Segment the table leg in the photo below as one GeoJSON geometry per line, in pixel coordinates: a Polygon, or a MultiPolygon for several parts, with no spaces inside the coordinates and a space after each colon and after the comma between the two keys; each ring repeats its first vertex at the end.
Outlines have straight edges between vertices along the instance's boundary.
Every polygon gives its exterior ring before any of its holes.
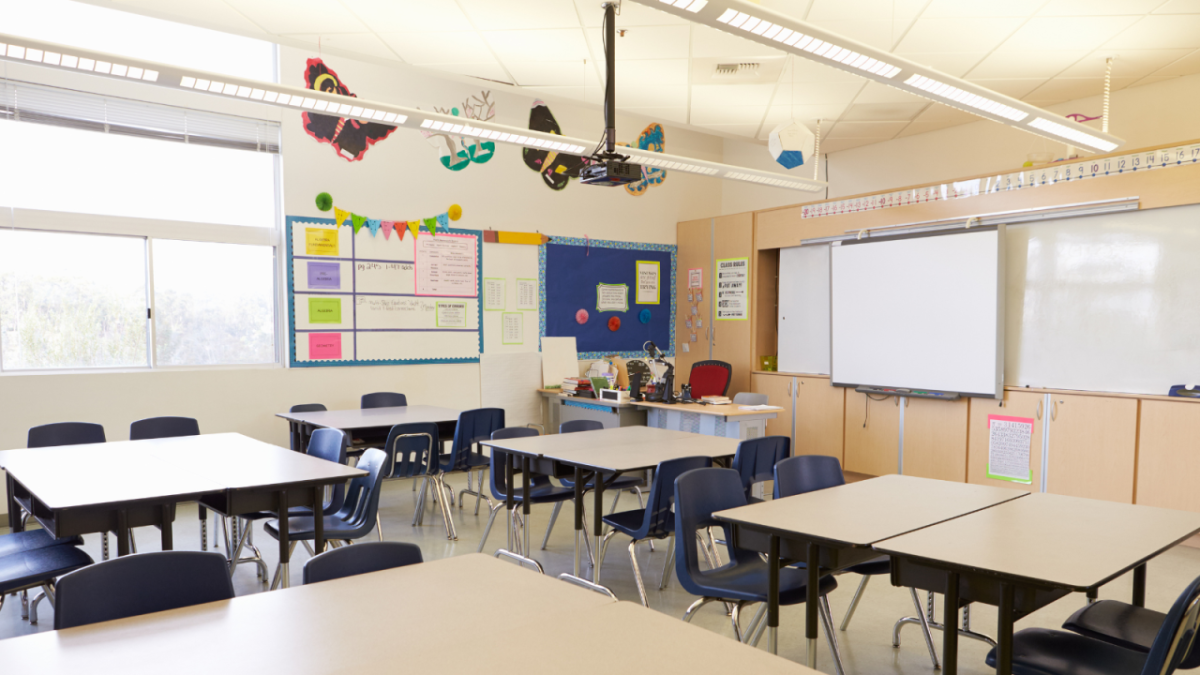
{"type": "Polygon", "coordinates": [[[202,504],[198,504],[198,513],[200,528],[200,540],[201,551],[208,551],[208,540],[207,521],[208,509],[202,504]]]}
{"type": "Polygon", "coordinates": [[[171,512],[174,505],[163,505],[159,507],[160,509],[160,521],[161,547],[163,551],[173,550],[173,520],[171,512]]]}
{"type": "Polygon", "coordinates": [[[128,523],[128,513],[124,510],[117,510],[117,526],[118,556],[124,556],[130,554],[130,529],[128,523]]]}
{"type": "Polygon", "coordinates": [[[780,544],[779,536],[771,535],[769,539],[768,566],[768,610],[767,617],[768,651],[773,654],[778,654],[779,599],[780,544]]]}
{"type": "Polygon", "coordinates": [[[580,537],[583,536],[583,508],[584,504],[583,497],[583,470],[578,466],[574,468],[574,505],[575,519],[574,526],[575,530],[574,549],[574,568],[573,575],[580,578],[581,556],[581,552],[580,537]]]}
{"type": "Polygon", "coordinates": [[[514,487],[514,459],[512,453],[505,453],[505,473],[506,477],[505,484],[505,503],[507,527],[507,543],[506,550],[512,551],[514,549],[513,532],[513,512],[515,508],[514,487]]]}
{"type": "Polygon", "coordinates": [[[594,524],[594,538],[593,555],[597,558],[593,567],[593,583],[599,584],[599,576],[601,565],[601,541],[603,533],[603,519],[604,510],[603,506],[604,478],[603,473],[597,470],[594,474],[593,480],[594,486],[594,514],[593,518],[594,524]]]}
{"type": "Polygon", "coordinates": [[[1146,584],[1147,566],[1144,562],[1133,570],[1133,581],[1132,604],[1137,607],[1145,607],[1146,584]]]}
{"type": "Polygon", "coordinates": [[[6,476],[7,490],[7,495],[6,497],[8,520],[10,531],[15,532],[23,531],[21,520],[21,509],[15,498],[15,482],[11,473],[6,476]]]}
{"type": "Polygon", "coordinates": [[[314,535],[314,555],[319,555],[324,551],[325,543],[325,539],[323,517],[323,503],[324,491],[322,486],[314,486],[313,491],[314,535]]]}
{"type": "Polygon", "coordinates": [[[948,572],[946,579],[946,587],[944,592],[943,645],[943,656],[942,663],[943,675],[955,675],[957,671],[957,662],[958,640],[957,619],[959,611],[959,575],[955,572],[948,572]]]}
{"type": "Polygon", "coordinates": [[[1012,675],[1012,666],[1014,610],[1014,586],[1009,583],[1001,583],[998,613],[997,644],[997,664],[996,671],[997,675],[1012,675]]]}
{"type": "MultiPolygon", "coordinates": [[[[807,664],[809,668],[817,669],[817,646],[819,615],[819,580],[820,546],[814,542],[810,542],[807,547],[807,558],[806,562],[807,576],[806,599],[806,638],[807,664]]],[[[777,569],[774,574],[778,575],[777,569]]]]}
{"type": "Polygon", "coordinates": [[[523,535],[522,548],[521,554],[526,557],[531,557],[530,540],[530,513],[531,509],[530,498],[531,482],[530,471],[530,460],[528,456],[522,456],[522,500],[523,526],[522,531],[523,535]]]}
{"type": "Polygon", "coordinates": [[[278,522],[280,573],[280,588],[290,588],[290,540],[288,512],[289,508],[287,490],[281,490],[278,494],[277,500],[278,506],[277,514],[279,515],[278,522]]]}

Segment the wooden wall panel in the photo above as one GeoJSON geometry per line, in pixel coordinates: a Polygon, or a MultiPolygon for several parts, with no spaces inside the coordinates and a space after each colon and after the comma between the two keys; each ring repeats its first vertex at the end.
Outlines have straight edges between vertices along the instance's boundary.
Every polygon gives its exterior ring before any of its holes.
{"type": "Polygon", "coordinates": [[[952,401],[913,398],[905,400],[907,405],[904,412],[903,474],[908,475],[957,482],[966,482],[967,468],[968,419],[969,405],[966,399],[952,401]]]}
{"type": "Polygon", "coordinates": [[[899,448],[899,415],[898,398],[892,397],[882,400],[873,400],[861,393],[846,388],[845,392],[844,445],[844,468],[848,471],[878,476],[897,473],[899,448]]]}
{"type": "MultiPolygon", "coordinates": [[[[715,260],[730,258],[748,258],[749,268],[747,298],[749,315],[747,320],[731,321],[712,321],[712,342],[712,358],[730,363],[733,371],[729,389],[729,395],[751,390],[750,373],[754,369],[751,362],[752,347],[751,326],[754,316],[751,290],[753,286],[755,258],[753,244],[753,213],[745,213],[715,218],[713,253],[715,260]]],[[[715,277],[715,266],[708,264],[709,276],[705,281],[708,293],[712,293],[712,301],[716,302],[715,277]]]]}
{"type": "Polygon", "coordinates": [[[1050,493],[1129,503],[1133,502],[1138,400],[1055,394],[1047,415],[1050,421],[1047,489],[1050,493]]]}
{"type": "Polygon", "coordinates": [[[793,455],[804,455],[817,454],[835,457],[844,464],[844,438],[845,388],[831,386],[828,378],[810,377],[796,377],[795,438],[793,444],[793,455]]]}
{"type": "Polygon", "coordinates": [[[782,375],[755,373],[751,377],[752,391],[768,395],[768,404],[782,408],[775,419],[767,420],[766,435],[777,435],[792,438],[793,418],[793,377],[789,375],[782,375]]]}
{"type": "Polygon", "coordinates": [[[1196,485],[1200,474],[1200,406],[1186,400],[1174,401],[1142,400],[1140,413],[1136,489],[1136,503],[1166,508],[1194,511],[1200,511],[1200,490],[1196,485]]]}

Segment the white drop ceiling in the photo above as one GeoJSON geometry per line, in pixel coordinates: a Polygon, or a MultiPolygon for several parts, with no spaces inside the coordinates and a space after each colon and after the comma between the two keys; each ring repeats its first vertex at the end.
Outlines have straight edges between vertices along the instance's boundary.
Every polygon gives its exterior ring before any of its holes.
{"type": "MultiPolygon", "coordinates": [[[[1041,107],[1102,93],[1105,59],[1113,56],[1113,90],[1200,73],[1200,0],[760,0],[761,5],[1041,107]]],[[[306,44],[458,74],[509,83],[538,95],[566,97],[600,105],[603,95],[602,0],[172,0],[88,0],[96,4],[290,44],[306,44]]],[[[774,126],[793,117],[813,127],[820,118],[824,150],[835,151],[975,121],[980,118],[808,61],[786,57],[782,52],[627,1],[616,23],[625,34],[617,40],[617,107],[663,121],[688,124],[732,136],[763,141],[774,126]],[[716,63],[760,63],[758,77],[714,78],[716,63]]],[[[1098,109],[1077,110],[1092,117],[1098,109]]]]}

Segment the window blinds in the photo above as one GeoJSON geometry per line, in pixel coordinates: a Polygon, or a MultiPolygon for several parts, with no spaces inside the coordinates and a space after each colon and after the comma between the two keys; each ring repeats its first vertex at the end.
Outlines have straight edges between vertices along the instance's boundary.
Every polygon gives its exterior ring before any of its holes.
{"type": "Polygon", "coordinates": [[[187,143],[278,154],[280,150],[280,125],[275,122],[132,100],[10,80],[0,80],[0,120],[5,119],[187,143]]]}

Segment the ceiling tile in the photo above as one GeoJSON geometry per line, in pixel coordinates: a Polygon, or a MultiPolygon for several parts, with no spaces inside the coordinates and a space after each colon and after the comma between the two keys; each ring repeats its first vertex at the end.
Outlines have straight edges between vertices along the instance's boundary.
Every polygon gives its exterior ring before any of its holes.
{"type": "Polygon", "coordinates": [[[1162,4],[1162,0],[1050,0],[1038,12],[1038,16],[1063,16],[1070,17],[1103,16],[1142,15],[1150,12],[1162,4]]]}
{"type": "Polygon", "coordinates": [[[782,15],[800,20],[808,20],[811,16],[811,8],[815,0],[758,0],[757,3],[769,9],[782,15]]]}
{"type": "Polygon", "coordinates": [[[1103,77],[1105,70],[1107,56],[1114,56],[1112,71],[1114,77],[1129,77],[1140,78],[1151,74],[1190,54],[1194,50],[1184,49],[1152,49],[1150,50],[1122,50],[1115,52],[1099,50],[1087,56],[1061,73],[1062,77],[1103,77]]]}
{"type": "Polygon", "coordinates": [[[266,35],[263,29],[222,0],[195,0],[185,3],[165,3],[160,0],[116,0],[110,4],[114,8],[135,13],[238,34],[255,35],[266,35]]]}
{"type": "Polygon", "coordinates": [[[689,62],[685,59],[672,60],[618,61],[616,65],[616,82],[618,87],[625,85],[687,85],[689,81],[689,62]]]}
{"type": "Polygon", "coordinates": [[[467,30],[474,30],[465,15],[454,0],[341,0],[342,4],[373,31],[380,32],[410,32],[427,30],[441,32],[467,30]]]}
{"type": "Polygon", "coordinates": [[[380,33],[379,37],[406,62],[416,64],[478,63],[495,62],[492,52],[477,32],[456,32],[444,33],[431,31],[408,33],[380,33]]]}
{"type": "Polygon", "coordinates": [[[765,108],[761,106],[734,106],[708,107],[697,105],[693,99],[690,117],[691,123],[706,126],[714,124],[760,124],[764,118],[765,108]]]}
{"type": "Polygon", "coordinates": [[[822,154],[837,152],[876,143],[886,139],[854,138],[845,138],[841,139],[831,139],[827,142],[822,142],[821,150],[822,154]]]}
{"type": "Polygon", "coordinates": [[[1031,16],[1044,4],[1046,0],[1006,0],[1002,2],[988,2],[977,0],[932,0],[928,5],[922,15],[922,20],[936,18],[981,17],[1024,17],[1031,16]]]}
{"type": "Polygon", "coordinates": [[[743,58],[761,56],[778,56],[781,52],[774,48],[759,44],[746,39],[705,26],[697,25],[693,28],[692,43],[692,57],[702,57],[743,58]]]}
{"type": "MultiPolygon", "coordinates": [[[[689,54],[691,28],[687,26],[649,26],[628,28],[624,36],[617,37],[615,51],[617,60],[636,59],[687,59],[689,54]]],[[[593,54],[599,58],[604,53],[602,36],[596,31],[587,31],[587,38],[593,54]]]]}
{"type": "Polygon", "coordinates": [[[1200,14],[1200,0],[1169,0],[1153,11],[1154,14],[1200,14]]]}
{"type": "Polygon", "coordinates": [[[1174,79],[1179,76],[1148,76],[1150,77],[1143,78],[1130,87],[1131,88],[1164,81],[1174,79]]]}
{"type": "Polygon", "coordinates": [[[1200,50],[1197,50],[1179,60],[1168,65],[1159,70],[1151,74],[1154,76],[1175,76],[1188,75],[1200,73],[1200,50]]]}
{"type": "Polygon", "coordinates": [[[456,0],[477,30],[483,31],[500,30],[571,28],[579,28],[579,18],[573,5],[562,0],[522,0],[518,2],[500,2],[496,0],[456,0]]]}
{"type": "Polygon", "coordinates": [[[804,124],[815,133],[817,120],[822,120],[822,127],[827,130],[832,127],[832,122],[838,119],[843,113],[847,106],[831,104],[823,105],[774,105],[769,109],[765,118],[764,128],[768,131],[781,123],[792,120],[797,120],[804,124]]]}
{"type": "Polygon", "coordinates": [[[848,21],[861,20],[866,17],[877,19],[891,16],[893,5],[892,0],[856,0],[850,3],[843,0],[814,0],[808,14],[807,20],[821,25],[827,21],[848,21]]]}
{"type": "MultiPolygon", "coordinates": [[[[616,28],[622,28],[636,26],[675,25],[682,26],[692,25],[690,21],[653,8],[630,2],[621,4],[621,12],[616,18],[616,28]]],[[[599,29],[602,25],[604,13],[600,3],[595,0],[574,0],[577,12],[582,21],[582,25],[589,29],[599,29]]]]}
{"type": "MultiPolygon", "coordinates": [[[[902,138],[952,127],[965,123],[965,121],[955,122],[947,122],[943,121],[935,122],[926,122],[916,121],[910,124],[897,134],[896,138],[902,138]]],[[[977,117],[975,121],[979,121],[977,117]]]]}
{"type": "Polygon", "coordinates": [[[504,66],[519,86],[581,86],[600,87],[601,83],[592,67],[581,60],[568,62],[542,61],[505,61],[504,66]]]}
{"type": "Polygon", "coordinates": [[[759,128],[759,124],[699,124],[694,121],[692,123],[714,131],[732,135],[754,138],[757,133],[759,128]]]}
{"type": "MultiPolygon", "coordinates": [[[[631,107],[622,109],[622,111],[631,114],[642,116],[656,122],[669,122],[688,123],[687,107],[631,107]]],[[[626,129],[618,129],[618,138],[626,134],[626,129]]],[[[670,153],[670,136],[666,140],[666,150],[670,153]]],[[[632,132],[627,135],[632,136],[632,132]]]]}
{"type": "MultiPolygon", "coordinates": [[[[863,20],[860,15],[859,19],[815,20],[810,22],[821,28],[836,34],[868,45],[886,51],[891,51],[896,41],[902,33],[894,28],[890,20],[885,21],[877,20],[863,20]]],[[[873,14],[863,14],[867,16],[878,16],[873,14]]],[[[841,3],[853,5],[855,3],[841,3]]]]}
{"type": "Polygon", "coordinates": [[[926,123],[931,122],[942,123],[948,126],[958,124],[979,121],[985,118],[945,105],[934,103],[915,118],[914,122],[926,123]]]}
{"type": "Polygon", "coordinates": [[[792,103],[813,105],[818,104],[838,104],[845,105],[853,101],[864,86],[865,81],[860,79],[856,82],[796,83],[794,98],[792,94],[792,85],[788,83],[781,83],[775,97],[775,103],[780,104],[792,103]]]}
{"type": "Polygon", "coordinates": [[[692,87],[692,101],[693,109],[700,108],[717,108],[733,106],[760,106],[765,108],[770,102],[777,86],[773,84],[752,84],[750,85],[696,85],[692,87]]]}
{"type": "Polygon", "coordinates": [[[382,40],[372,33],[350,33],[346,34],[293,34],[282,36],[307,43],[314,49],[330,48],[396,61],[400,60],[399,56],[388,47],[382,40]]]}
{"type": "Polygon", "coordinates": [[[499,63],[489,62],[454,64],[431,64],[424,67],[434,70],[502,82],[512,83],[509,76],[499,63]]]}
{"type": "Polygon", "coordinates": [[[824,138],[831,141],[844,138],[859,138],[890,139],[902,130],[909,123],[905,121],[889,121],[885,122],[867,121],[839,121],[824,138]]]}
{"type": "MultiPolygon", "coordinates": [[[[604,92],[603,87],[591,87],[573,86],[555,87],[547,86],[530,88],[529,91],[536,92],[551,97],[581,101],[594,104],[602,104],[604,92]]],[[[564,130],[564,135],[573,136],[579,138],[585,138],[599,137],[603,130],[601,121],[595,129],[576,126],[564,130]]],[[[601,114],[596,110],[597,115],[601,114]]]]}
{"type": "Polygon", "coordinates": [[[867,81],[864,87],[854,100],[854,104],[895,103],[919,103],[923,106],[929,101],[924,98],[897,88],[873,81],[867,81]]]}
{"type": "Polygon", "coordinates": [[[1151,15],[1145,17],[1104,45],[1107,49],[1151,49],[1200,48],[1200,13],[1187,15],[1151,15]]]}
{"type": "Polygon", "coordinates": [[[1059,51],[1076,50],[1094,50],[1137,21],[1138,17],[1116,16],[1043,17],[1039,16],[1031,19],[1012,34],[999,48],[1009,50],[1040,50],[1048,48],[1059,51]]]}
{"type": "MultiPolygon", "coordinates": [[[[1056,103],[1091,97],[1102,96],[1104,83],[1103,78],[1055,78],[1043,84],[1028,94],[1026,98],[1044,102],[1052,101],[1056,103]]],[[[1113,89],[1120,89],[1133,83],[1134,78],[1113,79],[1113,89]]],[[[1093,110],[1089,115],[1096,114],[1093,110]]]]}
{"type": "Polygon", "coordinates": [[[919,103],[915,102],[909,103],[856,103],[847,108],[840,118],[843,121],[906,121],[911,120],[925,108],[930,102],[924,101],[919,103]]]}
{"type": "Polygon", "coordinates": [[[350,33],[367,32],[369,28],[336,0],[227,0],[229,4],[263,29],[273,34],[306,33],[350,33]]]}
{"type": "Polygon", "coordinates": [[[840,69],[801,57],[788,55],[780,78],[780,82],[848,82],[861,83],[865,81],[863,78],[840,69]]]}
{"type": "Polygon", "coordinates": [[[527,61],[545,60],[564,61],[582,60],[591,57],[582,29],[551,29],[488,31],[480,32],[499,60],[503,62],[508,60],[527,61]]]}
{"type": "Polygon", "coordinates": [[[1074,51],[996,50],[967,74],[970,79],[1046,78],[1055,76],[1087,55],[1086,51],[1079,50],[1074,51]]]}
{"type": "Polygon", "coordinates": [[[961,77],[987,56],[986,52],[959,53],[953,52],[938,53],[924,52],[902,53],[898,52],[900,56],[925,66],[954,77],[961,77]]]}
{"type": "Polygon", "coordinates": [[[998,93],[1017,99],[1022,99],[1031,92],[1046,81],[1046,78],[1027,78],[1023,79],[970,79],[972,83],[989,89],[998,93]]]}
{"type": "Polygon", "coordinates": [[[915,52],[986,52],[992,50],[1021,25],[1023,19],[1015,18],[993,17],[984,18],[969,17],[965,18],[945,18],[929,19],[923,18],[917,21],[899,44],[895,51],[904,53],[915,52]]]}
{"type": "Polygon", "coordinates": [[[618,81],[616,96],[617,106],[622,109],[637,108],[686,108],[688,104],[688,89],[687,85],[653,86],[624,86],[618,81]]]}

